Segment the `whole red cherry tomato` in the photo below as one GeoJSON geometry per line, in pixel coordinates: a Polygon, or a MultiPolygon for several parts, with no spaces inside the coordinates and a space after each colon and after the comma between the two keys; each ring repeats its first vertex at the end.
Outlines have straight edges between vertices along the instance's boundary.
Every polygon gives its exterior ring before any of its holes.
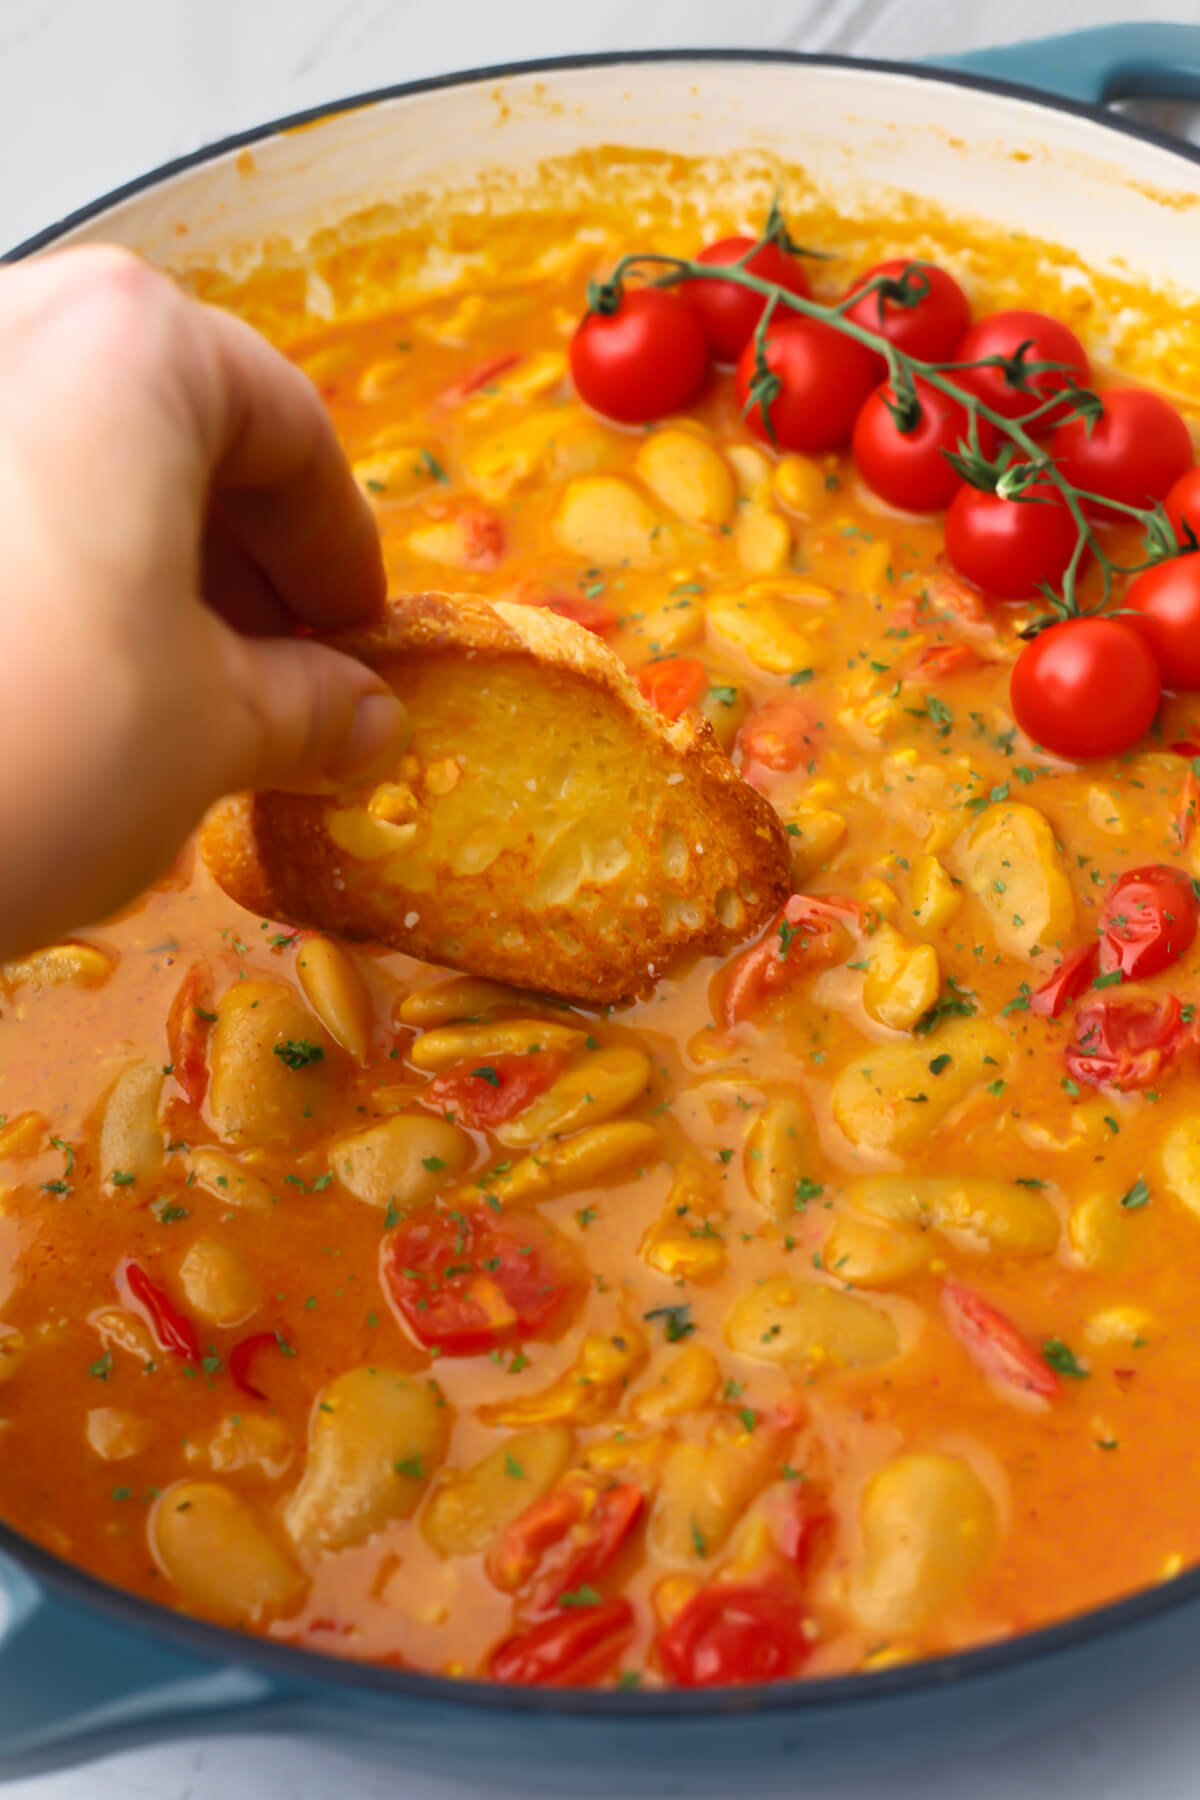
{"type": "Polygon", "coordinates": [[[1178,869],[1167,865],[1155,865],[1128,872],[1117,881],[1106,902],[1100,947],[1100,965],[1106,974],[1119,969],[1127,979],[1143,979],[1158,973],[1182,956],[1194,940],[1200,910],[1189,879],[1178,869]]]}
{"type": "Polygon", "coordinates": [[[579,396],[600,414],[622,423],[644,423],[684,409],[694,400],[704,382],[708,366],[708,348],[698,315],[676,292],[656,288],[625,289],[612,313],[589,312],[576,330],[570,346],[571,373],[579,396]]]}
{"type": "Polygon", "coordinates": [[[738,1584],[714,1582],[695,1593],[659,1636],[658,1649],[666,1674],[681,1687],[701,1687],[785,1679],[796,1673],[812,1649],[803,1629],[804,1608],[793,1584],[738,1584]]]}
{"type": "Polygon", "coordinates": [[[757,368],[757,346],[751,339],[736,364],[735,383],[737,398],[752,432],[764,441],[773,441],[780,449],[818,454],[837,449],[849,440],[859,409],[876,382],[875,358],[862,345],[821,321],[796,316],[770,328],[765,347],[766,364],[781,386],[768,405],[769,429],[760,400],[751,403],[751,387],[757,368]]]}
{"type": "MultiPolygon", "coordinates": [[[[766,298],[732,281],[696,280],[683,284],[680,291],[698,315],[712,358],[723,364],[734,363],[751,337],[767,303],[766,298]]],[[[803,265],[774,242],[763,246],[745,265],[748,272],[805,298],[812,291],[803,265]]],[[[696,260],[706,264],[719,265],[737,262],[757,241],[742,235],[721,240],[703,249],[696,260]]]]}
{"type": "Polygon", "coordinates": [[[1145,389],[1129,388],[1098,389],[1104,412],[1091,426],[1083,417],[1070,418],[1056,429],[1051,452],[1062,474],[1078,489],[1133,506],[1145,507],[1165,498],[1177,480],[1193,467],[1194,455],[1190,433],[1181,414],[1168,401],[1145,389]]]}
{"type": "MultiPolygon", "coordinates": [[[[851,447],[858,470],[867,487],[891,505],[912,512],[931,512],[947,508],[963,481],[945,453],[956,451],[967,430],[966,411],[960,404],[918,378],[914,382],[917,405],[915,417],[907,430],[892,411],[897,402],[893,388],[886,381],[867,398],[856,419],[851,447]]],[[[995,448],[995,429],[982,420],[979,447],[989,459],[995,448]]]]}
{"type": "MultiPolygon", "coordinates": [[[[1011,358],[1025,342],[1030,346],[1025,359],[1030,362],[1055,362],[1067,365],[1064,371],[1046,371],[1028,378],[1024,385],[1016,385],[999,367],[969,368],[958,370],[956,379],[1001,415],[1012,420],[1021,418],[1068,385],[1072,376],[1076,386],[1086,386],[1090,379],[1090,364],[1080,341],[1068,327],[1047,315],[1032,310],[1014,309],[989,315],[970,326],[957,349],[955,361],[972,362],[991,357],[1011,358]]],[[[1056,419],[1052,410],[1037,425],[1048,428],[1056,419]]]]}
{"type": "Polygon", "coordinates": [[[1082,760],[1117,753],[1130,747],[1149,729],[1157,709],[1161,686],[1158,666],[1142,635],[1129,623],[1112,617],[1073,618],[1049,627],[1024,646],[1013,668],[1010,691],[1012,710],[1019,726],[1034,741],[1056,755],[1082,760]]]}
{"type": "Polygon", "coordinates": [[[1076,525],[1052,486],[1039,481],[1019,499],[1008,499],[963,483],[951,502],[945,520],[946,555],[953,568],[988,594],[999,599],[1027,599],[1038,593],[1041,583],[1057,584],[1068,567],[1077,539],[1076,525]]]}
{"type": "Polygon", "coordinates": [[[1193,537],[1200,542],[1200,468],[1191,468],[1175,482],[1166,498],[1166,509],[1177,540],[1182,545],[1188,545],[1193,537]]]}
{"type": "MultiPolygon", "coordinates": [[[[971,323],[971,310],[967,296],[953,276],[935,264],[896,257],[867,269],[851,286],[851,294],[876,277],[885,277],[894,287],[874,290],[848,309],[846,316],[865,328],[878,333],[910,357],[933,362],[944,362],[956,359],[959,346],[971,323]],[[903,305],[894,295],[906,270],[916,270],[927,283],[927,293],[912,306],[903,305]]],[[[877,367],[884,361],[878,357],[877,367]]]]}
{"type": "Polygon", "coordinates": [[[1161,669],[1163,682],[1171,690],[1200,690],[1200,554],[1189,552],[1152,566],[1135,577],[1128,587],[1121,605],[1132,610],[1134,621],[1150,645],[1161,669]]]}

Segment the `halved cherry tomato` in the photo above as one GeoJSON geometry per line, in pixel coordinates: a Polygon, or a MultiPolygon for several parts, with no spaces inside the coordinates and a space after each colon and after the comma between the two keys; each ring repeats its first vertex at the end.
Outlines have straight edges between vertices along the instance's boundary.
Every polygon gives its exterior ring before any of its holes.
{"type": "Polygon", "coordinates": [[[922,652],[913,668],[905,678],[909,681],[927,680],[935,681],[970,672],[985,665],[984,659],[970,646],[960,643],[945,643],[931,646],[922,652]]]}
{"type": "Polygon", "coordinates": [[[694,1594],[659,1636],[657,1648],[665,1671],[679,1686],[695,1688],[786,1679],[797,1673],[812,1650],[804,1629],[804,1613],[800,1596],[791,1583],[728,1584],[715,1581],[694,1594]]]}
{"type": "Polygon", "coordinates": [[[471,505],[456,516],[465,560],[475,568],[491,570],[503,559],[506,543],[504,523],[500,516],[483,506],[471,505]]]}
{"type": "Polygon", "coordinates": [[[673,720],[697,704],[709,685],[708,673],[703,664],[694,658],[678,657],[665,657],[644,666],[636,675],[637,685],[647,700],[665,717],[673,720]]]}
{"type": "Polygon", "coordinates": [[[575,332],[570,349],[571,372],[580,397],[599,414],[624,423],[644,423],[687,408],[702,387],[708,370],[708,349],[700,319],[691,305],[676,292],[651,287],[625,289],[612,313],[589,312],[575,332]]]}
{"type": "Polygon", "coordinates": [[[858,902],[834,896],[818,897],[793,895],[762,939],[739,954],[718,979],[722,990],[717,1014],[730,1028],[753,1015],[768,997],[786,992],[801,976],[814,973],[838,961],[848,950],[846,927],[860,928],[866,920],[866,909],[858,902]]]}
{"type": "Polygon", "coordinates": [[[510,352],[490,359],[475,367],[445,389],[439,397],[439,405],[452,408],[523,360],[519,352],[510,352]]]}
{"type": "MultiPolygon", "coordinates": [[[[1066,368],[1029,376],[1020,384],[1013,382],[1000,367],[960,368],[955,379],[1005,418],[1020,419],[1072,383],[1086,387],[1090,380],[1090,364],[1081,342],[1067,326],[1043,313],[1017,308],[988,315],[971,326],[959,344],[955,360],[964,363],[992,357],[1012,358],[1024,343],[1030,345],[1026,362],[1057,362],[1066,368]]],[[[1040,430],[1055,422],[1055,408],[1037,423],[1040,430]]]]}
{"type": "Polygon", "coordinates": [[[1031,740],[1057,755],[1080,760],[1119,753],[1138,741],[1152,724],[1160,697],[1161,679],[1156,659],[1139,631],[1125,620],[1111,617],[1079,617],[1057,623],[1035,636],[1020,652],[1011,675],[1010,702],[1018,724],[1031,740]]]}
{"type": "Polygon", "coordinates": [[[1070,1075],[1091,1085],[1123,1091],[1150,1087],[1194,1040],[1192,1029],[1184,1024],[1179,1000],[1172,994],[1161,998],[1131,995],[1115,995],[1081,1005],[1075,1016],[1075,1040],[1066,1050],[1065,1061],[1070,1075]]]}
{"type": "MultiPolygon", "coordinates": [[[[913,512],[936,512],[950,505],[963,480],[946,455],[956,451],[968,428],[965,408],[919,378],[915,381],[916,415],[907,430],[898,421],[892,409],[897,405],[895,391],[887,381],[866,399],[855,422],[851,448],[858,471],[866,485],[890,505],[913,512]]],[[[980,449],[989,458],[995,450],[995,431],[987,421],[980,422],[980,449]]]]}
{"type": "Polygon", "coordinates": [[[1099,944],[1094,942],[1065,955],[1050,978],[1031,994],[1030,1010],[1042,1017],[1057,1018],[1068,1003],[1087,990],[1097,969],[1100,953],[1099,944]]]}
{"type": "Polygon", "coordinates": [[[557,1607],[561,1596],[592,1586],[613,1561],[642,1516],[645,1500],[642,1488],[629,1481],[604,1490],[593,1480],[569,1477],[511,1522],[487,1558],[488,1572],[497,1585],[512,1593],[532,1580],[530,1603],[536,1613],[557,1607]]]}
{"type": "Polygon", "coordinates": [[[493,1213],[486,1204],[451,1212],[425,1212],[403,1222],[384,1238],[380,1275],[384,1291],[412,1335],[423,1345],[453,1356],[481,1354],[510,1341],[553,1336],[570,1318],[587,1287],[587,1272],[572,1242],[534,1213],[519,1217],[493,1213]]]}
{"type": "Polygon", "coordinates": [[[620,623],[617,613],[595,600],[582,596],[553,594],[545,597],[525,599],[523,603],[550,611],[599,636],[605,636],[620,623]]]}
{"type": "Polygon", "coordinates": [[[630,1601],[620,1596],[595,1606],[572,1608],[504,1641],[492,1654],[488,1670],[495,1681],[512,1684],[546,1686],[584,1686],[596,1682],[609,1671],[632,1640],[636,1621],[630,1601]]]}
{"type": "Polygon", "coordinates": [[[1166,510],[1178,542],[1186,548],[1194,541],[1200,542],[1200,468],[1191,468],[1174,483],[1165,500],[1166,510]]]}
{"type": "Polygon", "coordinates": [[[1068,510],[1050,484],[1039,481],[1017,500],[961,483],[948,509],[945,524],[945,551],[953,569],[994,598],[1015,600],[1032,598],[1044,583],[1054,587],[1065,574],[1077,541],[1077,529],[1068,510]]]}
{"type": "Polygon", "coordinates": [[[142,1265],[132,1258],[125,1258],[118,1265],[115,1278],[118,1291],[149,1325],[160,1348],[195,1364],[200,1358],[200,1348],[196,1330],[191,1320],[179,1310],[164,1290],[154,1282],[142,1265]]]}
{"type": "Polygon", "coordinates": [[[1130,620],[1145,636],[1160,667],[1164,685],[1179,692],[1200,690],[1200,555],[1190,551],[1154,565],[1138,574],[1128,585],[1121,605],[1130,610],[1130,620]]]}
{"type": "Polygon", "coordinates": [[[1080,416],[1061,423],[1055,434],[1051,452],[1062,474],[1078,489],[1141,508],[1165,499],[1179,478],[1193,467],[1194,453],[1188,427],[1177,409],[1160,396],[1143,389],[1124,387],[1098,389],[1104,411],[1094,423],[1080,416]]]}
{"type": "Polygon", "coordinates": [[[1011,1387],[1050,1399],[1058,1398],[1062,1390],[1057,1374],[1007,1316],[971,1288],[957,1282],[947,1281],[942,1284],[941,1305],[950,1330],[985,1374],[1011,1387]]]}
{"type": "MultiPolygon", "coordinates": [[[[875,277],[885,277],[894,287],[874,290],[848,309],[847,316],[861,326],[878,333],[909,356],[925,361],[942,362],[953,360],[972,319],[969,300],[957,280],[939,265],[898,257],[873,266],[856,279],[849,291],[854,293],[875,277]],[[927,292],[912,306],[903,305],[895,296],[902,276],[909,270],[917,271],[927,284],[927,292]]],[[[882,357],[876,358],[881,370],[886,366],[882,357]]]]}
{"type": "Polygon", "coordinates": [[[484,1065],[465,1061],[453,1065],[432,1080],[422,1094],[423,1103],[443,1113],[456,1115],[461,1122],[475,1129],[492,1129],[515,1117],[554,1084],[566,1063],[564,1052],[537,1051],[501,1053],[484,1065]]]}
{"type": "Polygon", "coordinates": [[[1195,833],[1198,812],[1200,808],[1200,782],[1197,778],[1195,763],[1185,773],[1181,786],[1180,799],[1174,823],[1175,832],[1180,848],[1186,848],[1195,833]]]}
{"type": "MultiPolygon", "coordinates": [[[[734,282],[699,279],[683,284],[681,292],[697,313],[713,359],[727,365],[735,362],[752,335],[767,304],[766,298],[734,282]]],[[[773,242],[760,249],[745,265],[748,272],[800,296],[808,296],[811,288],[804,265],[773,242]]],[[[710,266],[737,262],[757,241],[747,236],[733,236],[704,248],[695,259],[710,266]]]]}
{"type": "Polygon", "coordinates": [[[761,399],[752,399],[751,389],[757,370],[757,346],[748,342],[738,361],[735,373],[735,393],[749,429],[760,439],[774,443],[779,449],[818,454],[837,449],[850,439],[857,414],[877,380],[875,359],[866,348],[822,321],[793,316],[769,327],[764,353],[767,366],[780,386],[764,410],[761,399]]]}
{"type": "Polygon", "coordinates": [[[739,732],[738,743],[747,764],[756,763],[777,772],[791,771],[816,754],[819,747],[819,723],[817,714],[812,705],[797,694],[785,694],[771,699],[755,709],[739,732]]]}
{"type": "Polygon", "coordinates": [[[197,963],[188,972],[172,1001],[167,1020],[168,1055],[172,1073],[189,1105],[198,1108],[203,1103],[208,1083],[207,1048],[212,1025],[217,1017],[212,1005],[213,987],[211,973],[205,964],[197,963]]]}
{"type": "Polygon", "coordinates": [[[1144,979],[1159,972],[1185,953],[1195,937],[1200,910],[1190,880],[1179,870],[1164,864],[1131,870],[1116,883],[1106,902],[1099,953],[1101,966],[1106,973],[1119,969],[1126,979],[1144,979]]]}
{"type": "Polygon", "coordinates": [[[239,1341],[228,1354],[227,1365],[234,1386],[247,1395],[264,1402],[268,1396],[250,1381],[250,1368],[260,1351],[270,1347],[280,1348],[280,1340],[278,1334],[272,1331],[263,1331],[252,1335],[239,1341]]]}

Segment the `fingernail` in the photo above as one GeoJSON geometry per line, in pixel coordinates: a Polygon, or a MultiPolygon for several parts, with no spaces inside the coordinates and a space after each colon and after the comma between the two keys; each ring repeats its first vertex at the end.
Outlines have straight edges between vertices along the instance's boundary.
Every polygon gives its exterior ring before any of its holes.
{"type": "Polygon", "coordinates": [[[403,753],[408,739],[408,718],[403,704],[391,692],[374,692],[363,697],[357,704],[349,730],[326,772],[329,782],[340,785],[354,785],[385,774],[403,753]]]}

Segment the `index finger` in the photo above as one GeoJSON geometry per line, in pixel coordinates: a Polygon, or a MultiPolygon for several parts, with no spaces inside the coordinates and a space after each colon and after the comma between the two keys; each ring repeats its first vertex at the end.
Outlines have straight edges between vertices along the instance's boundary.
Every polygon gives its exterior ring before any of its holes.
{"type": "Polygon", "coordinates": [[[382,553],[373,511],[358,487],[322,401],[307,377],[246,323],[214,307],[195,306],[192,313],[205,340],[212,381],[201,426],[208,444],[214,491],[242,546],[292,616],[323,630],[363,619],[382,604],[387,588],[382,553]]]}

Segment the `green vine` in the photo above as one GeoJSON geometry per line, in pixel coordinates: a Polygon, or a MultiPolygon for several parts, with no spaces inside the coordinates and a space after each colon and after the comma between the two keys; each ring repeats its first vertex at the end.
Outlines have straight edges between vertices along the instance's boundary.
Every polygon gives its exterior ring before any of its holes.
{"type": "Polygon", "coordinates": [[[891,392],[886,401],[901,434],[914,431],[923,417],[917,381],[945,395],[963,409],[967,426],[955,452],[943,452],[966,482],[1010,501],[1048,505],[1047,486],[1056,490],[1075,524],[1076,542],[1059,590],[1041,584],[1050,611],[1025,624],[1020,635],[1029,637],[1058,620],[1109,611],[1115,577],[1133,575],[1168,558],[1196,550],[1195,540],[1180,547],[1162,503],[1143,509],[1074,487],[1031,432],[1053,413],[1055,426],[1069,418],[1084,418],[1089,431],[1102,414],[1102,401],[1093,390],[1078,386],[1069,365],[1032,357],[1032,340],[1020,344],[1010,356],[994,355],[967,362],[932,363],[909,354],[848,315],[872,291],[896,305],[913,308],[929,293],[930,280],[919,262],[910,263],[897,275],[877,275],[834,303],[824,303],[795,293],[752,272],[748,265],[766,246],[775,245],[789,254],[825,259],[824,254],[794,243],[777,202],[773,202],[762,235],[732,263],[711,263],[654,252],[633,252],[621,257],[608,281],[588,285],[589,310],[609,314],[618,307],[626,278],[636,273],[662,289],[693,281],[728,281],[761,295],[766,303],[754,333],[755,368],[743,414],[759,407],[768,439],[778,448],[770,410],[783,385],[766,360],[769,326],[780,308],[829,325],[885,359],[891,392]],[[1038,376],[1065,372],[1069,382],[1016,421],[1004,416],[952,378],[959,370],[999,369],[1010,387],[1035,395],[1038,376]],[[1143,533],[1143,560],[1122,564],[1107,554],[1086,511],[1090,504],[1138,523],[1143,533]],[[1101,572],[1102,594],[1098,605],[1086,609],[1079,600],[1079,576],[1089,551],[1101,572]],[[981,420],[994,427],[1000,443],[994,458],[984,455],[980,434],[981,420]],[[645,278],[647,267],[663,271],[645,278]]]}

